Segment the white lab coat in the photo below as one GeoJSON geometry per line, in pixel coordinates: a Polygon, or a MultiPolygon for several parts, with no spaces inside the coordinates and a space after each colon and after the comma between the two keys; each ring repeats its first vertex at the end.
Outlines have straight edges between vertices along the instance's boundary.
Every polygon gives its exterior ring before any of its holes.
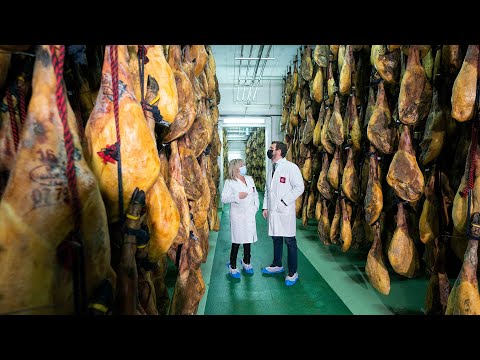
{"type": "Polygon", "coordinates": [[[231,204],[230,212],[231,234],[232,243],[236,243],[240,244],[256,242],[257,240],[257,236],[255,216],[259,208],[259,200],[257,191],[252,177],[245,174],[246,185],[239,179],[234,180],[228,179],[225,182],[221,198],[222,202],[231,204]],[[244,192],[248,193],[247,197],[243,199],[239,199],[239,192],[244,192]]]}
{"type": "Polygon", "coordinates": [[[295,201],[304,191],[304,181],[299,167],[295,164],[283,158],[277,161],[276,170],[272,179],[273,164],[270,165],[267,177],[263,208],[268,210],[268,236],[275,236],[292,237],[296,235],[296,220],[295,201]],[[281,200],[287,204],[285,206],[281,200]]]}

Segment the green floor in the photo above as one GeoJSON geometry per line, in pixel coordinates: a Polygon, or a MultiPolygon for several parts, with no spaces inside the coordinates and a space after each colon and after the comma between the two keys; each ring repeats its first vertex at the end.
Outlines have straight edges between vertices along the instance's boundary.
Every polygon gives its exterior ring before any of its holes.
{"type": "MultiPolygon", "coordinates": [[[[257,228],[258,240],[252,247],[252,254],[251,263],[255,271],[253,275],[242,274],[240,279],[234,279],[229,275],[226,265],[228,261],[231,247],[229,210],[226,206],[222,215],[220,230],[218,234],[208,289],[204,314],[210,315],[217,314],[276,314],[352,314],[347,307],[306,258],[300,250],[298,256],[298,266],[300,278],[296,285],[288,288],[284,282],[284,275],[265,275],[260,272],[261,267],[270,265],[273,253],[272,239],[267,236],[267,225],[260,212],[257,213],[257,228]]],[[[284,251],[283,264],[287,265],[286,250],[286,245],[284,251]]],[[[239,252],[238,262],[243,254],[243,246],[239,252]]]]}
{"type": "MultiPolygon", "coordinates": [[[[424,299],[428,281],[424,275],[410,280],[396,274],[390,269],[391,290],[388,296],[378,293],[369,283],[365,273],[366,254],[352,249],[345,253],[335,246],[325,246],[318,240],[316,220],[311,220],[306,227],[297,219],[298,265],[299,281],[292,287],[285,286],[283,274],[266,276],[260,272],[261,267],[267,266],[272,262],[273,248],[272,239],[267,234],[267,225],[260,211],[256,214],[258,240],[252,247],[252,263],[255,272],[252,276],[242,272],[240,279],[234,279],[228,275],[226,264],[229,260],[231,244],[230,231],[229,206],[225,206],[220,214],[221,218],[220,232],[210,232],[210,248],[207,260],[201,267],[206,287],[205,295],[199,305],[197,315],[263,315],[318,314],[341,315],[345,314],[366,315],[423,314],[424,299]]],[[[172,296],[176,273],[174,267],[171,263],[166,281],[172,296]]],[[[237,268],[242,269],[239,262],[243,255],[243,247],[239,251],[237,268]]],[[[287,265],[287,252],[284,244],[283,266],[287,265]]],[[[452,286],[455,279],[450,279],[452,286]]]]}

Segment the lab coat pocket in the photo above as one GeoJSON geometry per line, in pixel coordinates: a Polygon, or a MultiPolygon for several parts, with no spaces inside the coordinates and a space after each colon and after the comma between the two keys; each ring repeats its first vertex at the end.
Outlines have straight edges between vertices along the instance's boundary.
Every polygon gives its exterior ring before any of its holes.
{"type": "Polygon", "coordinates": [[[280,213],[284,214],[288,212],[288,206],[287,206],[280,200],[278,200],[277,203],[277,211],[280,213]]]}

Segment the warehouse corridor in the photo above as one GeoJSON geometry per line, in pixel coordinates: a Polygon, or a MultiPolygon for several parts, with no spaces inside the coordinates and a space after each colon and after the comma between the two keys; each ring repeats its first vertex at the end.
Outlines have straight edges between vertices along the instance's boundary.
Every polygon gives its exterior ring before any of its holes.
{"type": "MultiPolygon", "coordinates": [[[[255,272],[252,276],[242,272],[240,280],[229,276],[226,266],[231,248],[229,206],[224,206],[221,216],[221,225],[219,233],[211,232],[210,241],[211,247],[206,264],[202,264],[202,271],[207,289],[197,311],[199,315],[345,315],[349,314],[380,315],[405,314],[423,314],[422,310],[427,283],[426,277],[408,279],[408,288],[405,279],[391,272],[391,291],[388,297],[377,292],[369,283],[364,271],[366,255],[351,250],[345,254],[335,246],[326,247],[319,241],[316,231],[316,222],[311,220],[306,228],[297,219],[298,265],[300,278],[296,286],[286,287],[284,283],[284,275],[265,275],[260,272],[261,267],[269,265],[272,257],[272,240],[267,234],[267,225],[259,210],[257,214],[257,231],[259,240],[252,247],[252,262],[255,272]]],[[[240,248],[237,267],[241,269],[240,260],[244,251],[240,248]]],[[[285,247],[283,263],[287,264],[286,251],[285,247]]]]}

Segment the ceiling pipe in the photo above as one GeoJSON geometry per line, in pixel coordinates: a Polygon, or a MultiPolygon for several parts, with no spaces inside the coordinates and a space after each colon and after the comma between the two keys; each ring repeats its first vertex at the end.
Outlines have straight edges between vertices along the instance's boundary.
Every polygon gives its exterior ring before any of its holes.
{"type": "MultiPolygon", "coordinates": [[[[236,99],[238,102],[240,87],[240,80],[241,70],[242,60],[240,60],[238,76],[238,84],[237,99],[236,99]]],[[[241,57],[243,57],[243,55],[244,45],[241,45],[241,57]]]]}
{"type": "MultiPolygon", "coordinates": [[[[249,71],[250,64],[250,60],[248,60],[248,63],[245,78],[243,84],[243,90],[242,97],[242,101],[244,100],[245,92],[246,87],[245,86],[246,84],[249,71]]],[[[249,56],[250,57],[252,56],[253,48],[254,45],[251,45],[249,56]]]]}
{"type": "Polygon", "coordinates": [[[253,76],[249,89],[249,90],[246,103],[249,103],[249,101],[253,85],[256,79],[257,74],[263,51],[264,47],[264,45],[260,45],[258,56],[258,60],[257,60],[253,76]]]}
{"type": "MultiPolygon", "coordinates": [[[[255,89],[254,94],[252,98],[252,101],[256,100],[255,99],[256,94],[258,89],[258,85],[259,85],[262,79],[265,67],[267,62],[265,61],[260,72],[260,75],[258,80],[255,86],[255,89]]],[[[274,45],[269,45],[269,47],[267,51],[266,57],[268,58],[271,50],[273,46],[274,45]]]]}

